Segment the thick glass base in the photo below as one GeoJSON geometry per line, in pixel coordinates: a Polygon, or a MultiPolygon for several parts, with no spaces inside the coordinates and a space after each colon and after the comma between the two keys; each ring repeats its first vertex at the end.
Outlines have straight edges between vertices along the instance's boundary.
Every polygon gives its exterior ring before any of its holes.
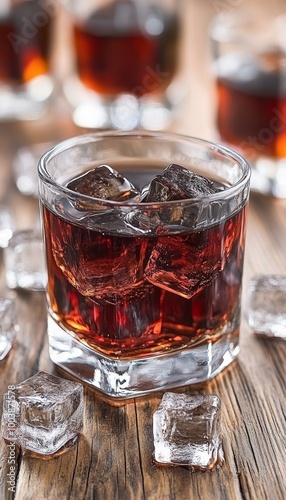
{"type": "Polygon", "coordinates": [[[50,356],[53,362],[77,378],[102,392],[107,397],[118,399],[131,398],[162,390],[204,382],[214,377],[230,364],[237,356],[239,351],[237,330],[233,334],[222,335],[216,342],[197,345],[192,348],[175,351],[150,357],[131,359],[111,359],[91,349],[63,330],[54,319],[49,316],[48,321],[48,330],[50,346],[50,356]]]}
{"type": "Polygon", "coordinates": [[[247,156],[247,152],[235,145],[225,141],[219,136],[215,139],[225,146],[235,150],[244,157],[251,167],[250,187],[252,192],[260,195],[280,199],[286,199],[286,158],[282,158],[267,156],[247,156]]]}
{"type": "Polygon", "coordinates": [[[185,91],[180,81],[173,82],[166,91],[164,95],[149,94],[140,98],[132,94],[126,93],[119,94],[113,97],[103,96],[85,88],[76,77],[65,80],[64,88],[64,92],[67,99],[73,110],[72,115],[74,123],[78,126],[84,128],[98,129],[131,130],[138,129],[159,131],[165,129],[171,124],[178,106],[183,100],[185,96],[185,91]]]}
{"type": "Polygon", "coordinates": [[[54,93],[55,91],[55,86],[51,77],[47,76],[43,76],[36,78],[28,84],[14,88],[2,83],[0,85],[0,121],[19,120],[32,120],[37,119],[43,115],[47,111],[54,93]]]}
{"type": "Polygon", "coordinates": [[[279,198],[286,198],[286,159],[279,159],[262,157],[251,163],[252,164],[251,187],[254,192],[268,196],[279,198]]]}

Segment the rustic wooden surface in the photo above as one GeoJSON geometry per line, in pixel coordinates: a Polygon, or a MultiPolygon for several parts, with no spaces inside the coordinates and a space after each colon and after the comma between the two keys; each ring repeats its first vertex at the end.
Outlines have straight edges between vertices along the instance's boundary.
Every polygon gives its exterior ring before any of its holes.
{"type": "MultiPolygon", "coordinates": [[[[101,400],[93,390],[85,389],[84,430],[76,446],[63,456],[47,461],[24,457],[18,453],[16,463],[16,493],[9,492],[7,482],[9,452],[4,440],[0,439],[0,468],[1,474],[0,499],[36,500],[61,500],[70,499],[129,500],[133,499],[162,500],[172,499],[185,500],[245,500],[284,500],[286,496],[286,442],[285,438],[286,416],[286,342],[261,340],[250,334],[245,318],[247,303],[246,289],[250,278],[258,273],[286,273],[286,201],[263,198],[252,194],[250,201],[245,264],[240,353],[238,361],[228,370],[203,387],[185,388],[184,392],[191,394],[195,392],[217,394],[222,400],[222,431],[225,462],[222,468],[206,473],[192,473],[182,468],[158,468],[152,464],[153,445],[152,430],[152,414],[157,408],[163,393],[130,401],[125,406],[115,407],[101,400]]],[[[79,132],[70,122],[64,106],[60,102],[49,116],[38,123],[5,124],[0,127],[0,202],[9,203],[14,211],[18,228],[24,229],[38,224],[38,203],[19,194],[13,183],[11,164],[13,154],[19,145],[45,140],[57,141],[79,132]]],[[[17,294],[20,328],[15,346],[6,360],[0,364],[0,390],[2,395],[10,384],[16,384],[40,370],[58,373],[49,359],[47,342],[45,298],[43,293],[17,294]]],[[[235,1],[210,3],[192,0],[189,5],[191,11],[189,36],[191,40],[190,55],[191,62],[189,107],[174,127],[177,131],[210,138],[213,133],[212,106],[209,90],[206,38],[206,24],[218,5],[234,6],[235,1]]]]}

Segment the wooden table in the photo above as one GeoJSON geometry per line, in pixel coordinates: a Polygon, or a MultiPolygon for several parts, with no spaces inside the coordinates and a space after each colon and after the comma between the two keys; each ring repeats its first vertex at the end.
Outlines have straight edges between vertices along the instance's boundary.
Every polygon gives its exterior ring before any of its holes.
{"type": "MultiPolygon", "coordinates": [[[[247,306],[246,291],[250,278],[258,273],[286,273],[286,201],[263,198],[252,194],[250,201],[246,250],[240,352],[239,359],[232,367],[204,386],[184,389],[189,395],[195,392],[218,395],[222,402],[222,432],[225,463],[220,469],[205,473],[192,473],[182,468],[158,468],[152,464],[153,445],[152,416],[160,401],[162,393],[130,401],[124,406],[112,406],[100,399],[94,391],[85,388],[84,430],[75,447],[63,456],[47,461],[24,457],[18,452],[16,463],[16,493],[9,492],[7,482],[9,450],[0,438],[1,499],[76,500],[86,499],[113,500],[146,499],[151,500],[206,500],[212,499],[237,500],[284,500],[286,496],[286,428],[286,341],[258,339],[249,332],[245,317],[247,306]]],[[[45,140],[57,141],[79,132],[72,124],[61,102],[40,122],[8,124],[0,128],[0,201],[9,204],[14,212],[18,229],[34,226],[38,221],[38,202],[18,194],[13,182],[11,164],[13,154],[20,145],[45,140]]],[[[0,389],[2,395],[10,384],[15,384],[42,370],[59,374],[49,359],[46,326],[46,307],[44,293],[18,293],[17,298],[20,326],[16,344],[8,357],[0,365],[0,389]]],[[[207,83],[207,65],[199,65],[197,60],[197,71],[191,82],[192,93],[189,98],[189,110],[175,126],[176,131],[211,138],[212,130],[207,83]]],[[[194,38],[201,40],[207,21],[214,12],[214,3],[206,7],[198,0],[190,2],[194,15],[191,19],[194,38]]],[[[206,46],[201,44],[197,51],[205,54],[206,46]]],[[[2,289],[4,284],[2,267],[2,289]]]]}

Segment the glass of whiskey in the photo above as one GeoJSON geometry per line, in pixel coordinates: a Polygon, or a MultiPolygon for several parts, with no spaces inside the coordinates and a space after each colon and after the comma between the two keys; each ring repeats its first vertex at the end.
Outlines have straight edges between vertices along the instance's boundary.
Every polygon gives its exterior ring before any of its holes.
{"type": "Polygon", "coordinates": [[[38,166],[40,199],[48,277],[47,288],[49,349],[53,362],[111,398],[125,399],[168,388],[203,382],[215,376],[237,357],[239,350],[240,305],[246,221],[251,167],[241,156],[227,148],[198,139],[160,132],[114,132],[110,131],[75,137],[58,144],[43,155],[38,166]]]}
{"type": "Polygon", "coordinates": [[[46,111],[53,95],[54,87],[51,64],[52,42],[54,22],[58,9],[52,6],[49,0],[1,0],[0,5],[0,37],[1,41],[0,62],[0,120],[21,119],[27,119],[38,118],[46,111]]]}
{"type": "Polygon", "coordinates": [[[78,126],[86,128],[103,128],[127,130],[138,128],[153,130],[166,128],[172,119],[174,110],[185,95],[186,87],[181,75],[182,61],[181,47],[183,2],[174,0],[148,0],[143,2],[136,0],[84,0],[80,2],[76,0],[68,0],[66,4],[67,12],[71,22],[74,58],[74,75],[67,79],[64,85],[65,94],[73,109],[73,119],[78,126]]]}
{"type": "Polygon", "coordinates": [[[216,107],[215,117],[217,130],[221,140],[245,156],[253,168],[251,186],[258,193],[282,198],[286,198],[286,48],[285,39],[286,17],[282,15],[272,18],[257,10],[253,13],[244,10],[221,14],[214,18],[210,26],[210,35],[215,83],[216,107]]]}

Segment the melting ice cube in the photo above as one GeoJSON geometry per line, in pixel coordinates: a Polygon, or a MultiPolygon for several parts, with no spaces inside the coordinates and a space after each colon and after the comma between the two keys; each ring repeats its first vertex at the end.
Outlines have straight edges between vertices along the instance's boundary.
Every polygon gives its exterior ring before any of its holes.
{"type": "MultiPolygon", "coordinates": [[[[76,192],[90,197],[121,202],[139,197],[139,191],[125,178],[115,170],[107,165],[100,165],[74,179],[68,183],[67,187],[76,192]]],[[[86,208],[81,200],[81,203],[82,208],[86,208]]]]}
{"type": "Polygon", "coordinates": [[[14,219],[13,215],[11,211],[8,207],[4,205],[0,205],[0,247],[2,248],[6,248],[13,234],[15,224],[14,223],[14,219]]]}
{"type": "Polygon", "coordinates": [[[70,442],[76,440],[78,434],[83,428],[83,386],[79,383],[60,378],[45,372],[40,372],[11,388],[3,395],[2,437],[10,442],[18,444],[23,450],[41,455],[51,455],[57,452],[70,442]]]}
{"type": "Polygon", "coordinates": [[[38,184],[37,165],[42,155],[47,151],[52,148],[53,144],[52,142],[46,142],[44,143],[38,143],[31,145],[28,147],[21,147],[16,153],[13,162],[13,168],[16,185],[19,191],[24,195],[38,197],[38,184]]]}
{"type": "Polygon", "coordinates": [[[10,240],[8,245],[4,250],[5,277],[7,286],[12,289],[19,288],[29,290],[44,291],[46,283],[46,268],[44,260],[43,238],[41,232],[37,230],[28,229],[21,231],[16,231],[10,240]]]}
{"type": "Polygon", "coordinates": [[[147,241],[141,244],[133,239],[121,237],[114,237],[91,231],[91,232],[67,225],[64,231],[61,221],[54,220],[51,234],[53,255],[57,264],[71,284],[84,296],[95,296],[99,298],[119,293],[123,290],[138,285],[143,278],[147,241]],[[70,247],[74,251],[68,251],[70,247]]]}
{"type": "Polygon", "coordinates": [[[221,238],[220,233],[215,230],[215,227],[210,229],[188,235],[181,235],[161,237],[158,241],[152,252],[145,270],[145,277],[153,284],[162,288],[189,299],[210,284],[222,269],[222,261],[221,238]]]}
{"type": "Polygon", "coordinates": [[[280,275],[257,275],[250,281],[248,293],[249,298],[248,311],[248,321],[251,330],[257,334],[272,337],[278,337],[286,340],[286,276],[280,275]]]}
{"type": "Polygon", "coordinates": [[[222,448],[222,443],[220,425],[220,399],[214,395],[197,395],[189,396],[185,394],[165,393],[157,411],[153,414],[153,428],[155,452],[154,455],[155,461],[159,464],[166,464],[178,466],[184,466],[193,471],[197,470],[206,471],[222,464],[224,460],[222,448]]]}
{"type": "Polygon", "coordinates": [[[201,197],[214,193],[218,191],[213,182],[204,177],[193,172],[181,166],[175,164],[171,164],[152,180],[147,191],[146,190],[146,186],[143,191],[145,195],[143,202],[164,202],[168,201],[188,199],[202,196],[201,197]]]}
{"type": "MultiPolygon", "coordinates": [[[[160,237],[153,250],[145,270],[145,276],[152,284],[173,292],[186,298],[190,298],[207,286],[222,269],[222,240],[220,232],[213,227],[186,234],[172,236],[160,237]]],[[[211,181],[180,166],[171,164],[163,172],[152,180],[147,194],[143,201],[160,202],[178,200],[211,194],[217,192],[219,188],[211,181]]],[[[171,212],[161,212],[161,221],[164,213],[164,227],[185,224],[185,218],[192,220],[202,210],[197,203],[186,208],[178,206],[171,208],[171,212]]]]}
{"type": "MultiPolygon", "coordinates": [[[[126,223],[140,233],[150,234],[156,234],[164,229],[165,233],[176,228],[182,232],[182,225],[187,229],[194,227],[198,222],[201,226],[206,217],[210,217],[210,208],[209,204],[206,200],[200,204],[191,201],[195,198],[203,198],[222,190],[223,187],[218,184],[179,165],[171,164],[166,168],[153,178],[149,184],[143,187],[141,191],[141,201],[145,203],[161,203],[173,201],[178,201],[178,204],[169,204],[163,205],[159,208],[155,206],[137,210],[135,209],[126,216],[126,223]],[[179,203],[181,200],[190,200],[190,203],[179,203]]],[[[211,210],[220,210],[220,205],[218,202],[218,206],[212,205],[211,210]]]]}
{"type": "Polygon", "coordinates": [[[11,349],[13,341],[19,328],[16,317],[15,304],[14,300],[9,298],[0,298],[0,360],[3,360],[11,349]]]}

